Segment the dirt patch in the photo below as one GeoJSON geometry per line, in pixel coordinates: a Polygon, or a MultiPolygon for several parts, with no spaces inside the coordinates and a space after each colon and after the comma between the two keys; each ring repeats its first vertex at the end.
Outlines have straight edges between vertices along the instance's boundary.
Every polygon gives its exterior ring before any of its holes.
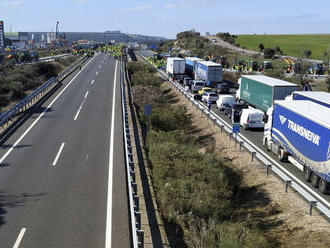
{"type": "Polygon", "coordinates": [[[215,151],[224,161],[228,160],[235,171],[242,175],[242,188],[239,197],[238,202],[241,206],[238,215],[243,220],[247,221],[251,220],[251,225],[257,225],[269,239],[273,240],[278,247],[330,247],[330,239],[329,222],[314,210],[313,216],[309,216],[309,212],[308,204],[296,193],[290,189],[285,194],[285,184],[277,177],[273,175],[266,176],[264,165],[257,161],[251,162],[251,157],[249,153],[244,150],[239,151],[239,147],[235,145],[234,141],[230,141],[229,137],[226,133],[221,133],[218,127],[213,124],[201,111],[197,111],[195,107],[186,99],[171,85],[164,83],[161,88],[165,89],[170,88],[172,94],[175,94],[180,100],[177,104],[185,104],[192,121],[193,129],[191,132],[196,134],[199,138],[204,147],[200,152],[209,151],[215,151]]]}

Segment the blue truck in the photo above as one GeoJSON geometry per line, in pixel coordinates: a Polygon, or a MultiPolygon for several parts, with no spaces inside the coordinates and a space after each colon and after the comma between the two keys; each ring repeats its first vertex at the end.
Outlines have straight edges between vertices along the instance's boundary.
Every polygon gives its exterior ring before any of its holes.
{"type": "Polygon", "coordinates": [[[269,151],[271,151],[277,155],[280,161],[289,161],[303,171],[306,181],[311,182],[314,187],[319,189],[321,193],[326,194],[330,181],[330,109],[315,102],[303,100],[293,100],[288,99],[284,100],[275,101],[272,107],[267,110],[268,121],[265,125],[263,143],[269,151]]]}
{"type": "Polygon", "coordinates": [[[223,80],[222,73],[222,66],[219,64],[209,61],[197,61],[195,71],[195,75],[194,75],[196,80],[202,80],[206,82],[208,86],[215,86],[223,80]]]}
{"type": "Polygon", "coordinates": [[[195,57],[186,57],[185,60],[185,64],[186,74],[189,76],[193,78],[194,76],[195,69],[197,61],[202,61],[202,59],[195,57]]]}
{"type": "Polygon", "coordinates": [[[326,107],[330,108],[330,93],[325,92],[321,91],[295,91],[288,97],[294,100],[306,100],[314,102],[322,105],[326,107]]]}

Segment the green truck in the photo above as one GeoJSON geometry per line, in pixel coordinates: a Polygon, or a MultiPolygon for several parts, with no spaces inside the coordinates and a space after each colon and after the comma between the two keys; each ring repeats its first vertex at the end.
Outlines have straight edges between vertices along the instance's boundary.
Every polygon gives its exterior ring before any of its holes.
{"type": "Polygon", "coordinates": [[[270,108],[275,100],[284,100],[286,96],[290,95],[293,91],[297,91],[299,90],[297,85],[292,83],[270,77],[262,75],[244,75],[238,80],[239,88],[236,93],[236,100],[247,103],[251,106],[266,112],[268,108],[270,108]]]}

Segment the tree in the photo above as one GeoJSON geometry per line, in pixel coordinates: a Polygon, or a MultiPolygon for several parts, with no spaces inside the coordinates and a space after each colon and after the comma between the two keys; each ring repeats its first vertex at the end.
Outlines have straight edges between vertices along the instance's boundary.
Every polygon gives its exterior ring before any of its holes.
{"type": "Polygon", "coordinates": [[[283,52],[279,46],[276,46],[275,49],[276,52],[282,55],[283,53],[283,52]]]}
{"type": "Polygon", "coordinates": [[[275,50],[271,48],[268,48],[264,49],[264,58],[269,59],[271,59],[275,54],[275,50]]]}
{"type": "Polygon", "coordinates": [[[263,52],[265,48],[263,44],[261,43],[259,43],[258,47],[260,52],[263,52]]]}
{"type": "Polygon", "coordinates": [[[304,52],[304,56],[307,58],[309,58],[311,56],[312,52],[309,50],[305,50],[304,52]]]}

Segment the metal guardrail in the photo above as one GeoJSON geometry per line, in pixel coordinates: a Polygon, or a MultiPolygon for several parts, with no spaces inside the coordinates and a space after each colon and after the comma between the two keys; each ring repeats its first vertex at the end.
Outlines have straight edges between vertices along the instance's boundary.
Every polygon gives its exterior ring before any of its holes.
{"type": "Polygon", "coordinates": [[[124,128],[123,130],[126,160],[127,183],[128,188],[129,206],[131,225],[132,240],[134,248],[140,248],[144,247],[144,232],[141,228],[141,214],[139,210],[139,197],[137,193],[137,188],[135,171],[134,167],[131,141],[129,125],[128,118],[128,108],[126,99],[125,86],[125,81],[128,82],[127,71],[124,64],[120,65],[121,74],[120,72],[121,82],[121,93],[123,118],[124,128]]]}
{"type": "Polygon", "coordinates": [[[4,112],[0,115],[0,130],[4,128],[5,125],[19,114],[24,112],[25,111],[37,102],[40,98],[46,94],[52,89],[66,77],[70,74],[77,68],[80,63],[82,63],[87,60],[88,57],[83,57],[77,61],[67,69],[61,73],[56,77],[51,78],[40,86],[34,91],[12,107],[8,110],[4,112]]]}
{"type": "MultiPolygon", "coordinates": [[[[158,69],[157,69],[160,74],[173,85],[188,99],[201,111],[213,121],[215,125],[219,126],[221,132],[226,131],[231,139],[235,140],[236,144],[238,143],[240,147],[244,147],[248,151],[250,152],[252,161],[256,158],[264,164],[266,171],[267,176],[271,170],[280,178],[285,182],[285,193],[288,189],[290,187],[297,191],[309,204],[309,214],[312,215],[312,210],[314,206],[316,208],[328,218],[330,219],[330,203],[323,198],[318,194],[311,189],[295,176],[276,161],[268,155],[242,134],[232,134],[232,127],[218,115],[212,111],[208,111],[207,106],[195,100],[192,94],[183,88],[182,86],[175,82],[170,81],[168,75],[164,72],[158,69]]],[[[139,54],[139,56],[145,60],[145,58],[139,54]]]]}

